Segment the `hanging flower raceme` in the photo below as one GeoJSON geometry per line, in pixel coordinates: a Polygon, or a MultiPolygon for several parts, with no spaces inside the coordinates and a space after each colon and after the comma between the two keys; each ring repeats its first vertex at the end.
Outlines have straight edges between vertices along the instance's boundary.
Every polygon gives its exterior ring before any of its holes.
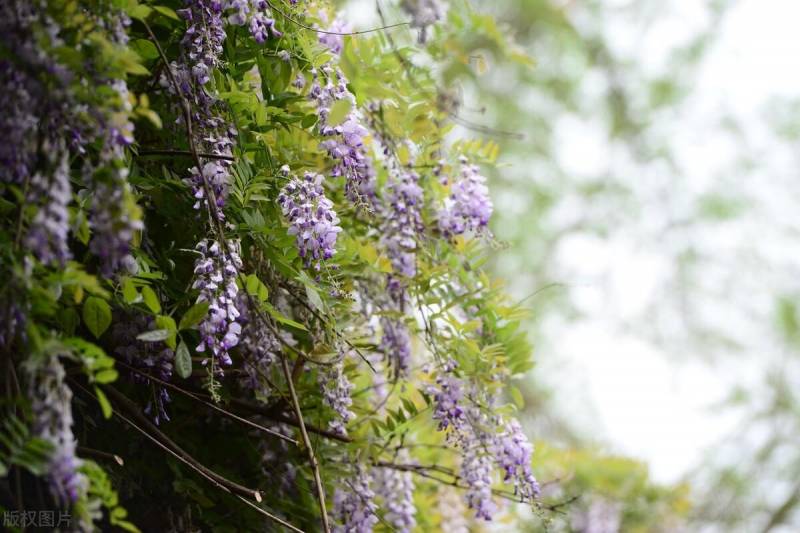
{"type": "Polygon", "coordinates": [[[187,57],[193,78],[201,87],[210,81],[213,70],[217,68],[223,51],[223,43],[226,37],[224,25],[222,2],[218,0],[186,0],[187,7],[178,11],[179,15],[187,21],[188,26],[181,41],[183,52],[187,57]]]}
{"type": "Polygon", "coordinates": [[[242,328],[238,320],[240,314],[236,304],[239,290],[235,281],[242,266],[237,242],[229,241],[227,250],[217,241],[202,240],[196,247],[199,256],[195,263],[194,272],[196,277],[192,287],[200,291],[197,302],[207,302],[209,306],[207,315],[199,326],[201,341],[196,350],[214,357],[217,363],[222,366],[228,366],[232,364],[229,350],[238,344],[242,328]]]}
{"type": "Polygon", "coordinates": [[[411,339],[410,332],[404,322],[395,318],[384,316],[380,321],[382,331],[382,335],[380,343],[380,348],[387,357],[394,368],[397,376],[402,377],[408,377],[412,364],[411,339]]]}
{"type": "Polygon", "coordinates": [[[264,321],[264,319],[256,315],[249,297],[245,293],[240,293],[237,302],[237,309],[240,314],[237,321],[243,326],[237,349],[242,356],[242,375],[240,379],[241,385],[257,394],[261,393],[265,382],[264,377],[278,357],[281,347],[280,341],[264,321]]]}
{"type": "Polygon", "coordinates": [[[433,397],[434,403],[433,419],[439,422],[439,430],[450,428],[457,430],[465,426],[467,422],[464,404],[464,383],[460,378],[454,375],[453,371],[457,365],[455,361],[449,360],[443,367],[436,379],[435,384],[428,386],[426,393],[433,397]]]}
{"type": "Polygon", "coordinates": [[[44,264],[64,264],[71,256],[67,241],[69,229],[69,216],[67,207],[72,197],[69,175],[68,156],[64,143],[60,141],[53,145],[46,141],[43,147],[46,164],[30,177],[27,201],[38,208],[31,222],[25,240],[26,247],[44,264]]]}
{"type": "Polygon", "coordinates": [[[331,431],[343,436],[347,435],[346,424],[356,415],[349,409],[352,404],[351,396],[353,385],[344,373],[342,361],[320,368],[318,378],[323,400],[334,412],[336,417],[330,421],[329,426],[331,431]]]}
{"type": "Polygon", "coordinates": [[[485,449],[481,438],[471,428],[467,428],[462,437],[462,461],[460,473],[461,477],[468,487],[465,495],[468,506],[475,511],[476,518],[481,518],[485,520],[491,520],[497,508],[492,499],[492,484],[493,458],[485,449]]]}
{"type": "Polygon", "coordinates": [[[71,404],[72,392],[65,382],[66,374],[57,354],[48,354],[46,360],[29,366],[29,376],[30,383],[29,394],[34,423],[33,434],[54,446],[47,473],[50,490],[54,498],[62,505],[72,504],[84,495],[88,487],[88,479],[79,471],[82,461],[76,454],[76,440],[72,431],[73,420],[71,404]]]}
{"type": "Polygon", "coordinates": [[[0,183],[9,183],[22,184],[32,171],[36,152],[36,132],[39,119],[35,114],[39,104],[36,88],[27,74],[13,65],[10,60],[2,59],[0,63],[0,87],[5,96],[0,102],[0,132],[3,136],[3,141],[0,145],[0,183]]]}
{"type": "Polygon", "coordinates": [[[416,274],[416,258],[417,238],[423,232],[421,213],[423,198],[423,192],[419,184],[419,175],[410,168],[403,168],[396,165],[390,169],[387,185],[387,194],[384,200],[383,226],[382,241],[387,250],[395,274],[407,278],[413,278],[416,274]]]}
{"type": "MultiPolygon", "coordinates": [[[[154,318],[142,315],[137,315],[133,317],[126,316],[115,324],[112,330],[112,336],[115,346],[114,353],[121,357],[128,365],[153,376],[162,381],[169,382],[172,377],[174,358],[174,352],[163,342],[146,342],[136,339],[140,334],[157,329],[154,318]]],[[[171,399],[168,389],[137,372],[131,372],[131,379],[135,382],[152,388],[152,392],[144,410],[145,414],[152,417],[157,426],[162,421],[170,421],[166,408],[171,399]]]]}
{"type": "Polygon", "coordinates": [[[271,13],[269,9],[269,3],[265,0],[228,0],[225,5],[225,11],[229,13],[226,20],[231,24],[239,26],[247,26],[252,36],[256,42],[260,44],[265,42],[269,37],[276,38],[281,37],[283,34],[275,28],[275,20],[271,17],[271,13]]]}
{"type": "Polygon", "coordinates": [[[100,259],[102,275],[109,277],[120,271],[130,273],[136,273],[136,263],[131,252],[135,232],[144,228],[141,218],[141,211],[135,201],[128,179],[128,170],[125,158],[125,151],[133,142],[133,125],[128,118],[132,109],[128,88],[124,80],[112,80],[105,84],[116,94],[115,103],[98,118],[99,128],[95,135],[102,144],[98,160],[94,165],[88,162],[85,171],[87,184],[93,191],[89,223],[92,230],[92,238],[89,244],[91,251],[100,259]]]}
{"type": "Polygon", "coordinates": [[[343,35],[349,33],[353,30],[348,23],[341,18],[337,17],[330,26],[323,31],[318,32],[318,36],[319,42],[335,55],[340,55],[342,51],[344,42],[343,35]]]}
{"type": "MultiPolygon", "coordinates": [[[[289,223],[289,234],[295,235],[297,249],[307,268],[312,265],[319,271],[323,261],[329,259],[335,254],[337,237],[341,229],[338,216],[333,209],[333,204],[325,195],[322,184],[323,176],[306,171],[303,178],[292,178],[279,194],[278,201],[284,215],[289,223]]],[[[285,167],[281,171],[288,176],[289,168],[285,167]]]]}
{"type": "Polygon", "coordinates": [[[357,204],[371,206],[375,203],[375,172],[365,142],[368,131],[362,124],[356,106],[355,97],[347,87],[347,79],[339,68],[328,63],[311,70],[313,80],[309,95],[317,110],[319,132],[325,139],[321,144],[334,162],[331,175],[345,178],[345,191],[348,199],[357,204]],[[345,115],[337,118],[337,122],[332,124],[330,114],[333,106],[338,102],[346,103],[348,109],[345,115]],[[324,83],[319,78],[324,77],[324,83]]]}
{"type": "Polygon", "coordinates": [[[367,470],[358,466],[355,475],[344,479],[334,492],[333,505],[334,533],[371,533],[374,525],[378,522],[377,511],[377,506],[374,502],[375,495],[370,486],[372,480],[367,470]]]}
{"type": "Polygon", "coordinates": [[[459,235],[468,231],[477,232],[483,231],[487,226],[493,210],[493,206],[486,183],[486,179],[480,174],[479,167],[470,163],[463,155],[460,160],[461,166],[460,175],[452,185],[450,197],[446,199],[444,207],[439,211],[438,222],[440,230],[447,236],[459,235]]]}
{"type": "Polygon", "coordinates": [[[504,482],[514,481],[515,493],[519,495],[522,501],[532,501],[539,497],[540,487],[531,471],[531,457],[533,453],[533,446],[524,434],[518,421],[511,419],[501,430],[494,440],[493,453],[499,466],[504,471],[504,482]]]}
{"type": "Polygon", "coordinates": [[[401,0],[401,8],[412,17],[411,23],[411,27],[420,29],[419,40],[422,44],[427,40],[427,28],[441,20],[445,13],[446,9],[443,0],[401,0]]]}
{"type": "MultiPolygon", "coordinates": [[[[416,525],[416,508],[413,500],[414,488],[413,473],[385,467],[374,468],[374,478],[375,492],[382,500],[382,508],[385,512],[385,521],[399,533],[410,533],[416,525]]],[[[402,463],[408,463],[410,459],[407,449],[402,449],[397,455],[397,460],[402,463]]]]}

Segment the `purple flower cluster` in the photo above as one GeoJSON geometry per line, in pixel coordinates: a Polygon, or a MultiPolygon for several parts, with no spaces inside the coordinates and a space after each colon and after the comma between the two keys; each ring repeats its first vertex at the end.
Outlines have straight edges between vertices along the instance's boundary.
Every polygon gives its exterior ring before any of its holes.
{"type": "MultiPolygon", "coordinates": [[[[407,471],[402,471],[390,468],[375,468],[375,492],[383,501],[382,507],[385,511],[385,521],[400,533],[410,533],[416,525],[416,508],[413,501],[414,485],[412,473],[407,471]]],[[[404,463],[409,463],[409,455],[407,449],[402,449],[398,454],[397,459],[404,463]]]]}
{"type": "Polygon", "coordinates": [[[457,430],[465,426],[467,420],[463,405],[464,393],[464,385],[461,379],[451,373],[457,366],[454,360],[448,361],[437,377],[434,385],[430,385],[425,392],[433,397],[434,403],[433,419],[439,422],[439,430],[445,430],[449,427],[457,430]]]}
{"type": "Polygon", "coordinates": [[[266,0],[227,0],[225,7],[226,12],[234,11],[227,16],[228,23],[239,26],[247,25],[250,32],[255,41],[260,44],[265,42],[270,37],[277,38],[282,36],[282,33],[275,28],[275,20],[270,16],[269,5],[266,0]]]}
{"type": "Polygon", "coordinates": [[[340,55],[342,51],[344,42],[342,34],[350,33],[353,29],[342,18],[336,18],[325,31],[330,33],[318,32],[318,41],[334,54],[340,55]]]}
{"type": "Polygon", "coordinates": [[[200,291],[197,302],[209,302],[208,314],[199,325],[201,341],[196,350],[202,353],[209,352],[221,366],[228,366],[232,364],[229,350],[238,344],[242,328],[238,320],[240,313],[236,306],[238,291],[236,280],[242,264],[238,251],[238,243],[229,241],[227,251],[216,241],[203,240],[196,246],[199,256],[195,263],[194,272],[196,277],[192,287],[200,291]]]}
{"type": "MultiPolygon", "coordinates": [[[[289,221],[289,234],[296,236],[296,244],[299,254],[304,260],[306,267],[313,265],[316,270],[320,270],[322,261],[329,259],[334,255],[337,236],[341,229],[338,216],[333,209],[333,204],[325,195],[322,184],[323,176],[306,171],[303,179],[292,178],[280,193],[278,199],[283,214],[289,221]]],[[[284,173],[288,175],[288,167],[283,168],[284,173]]]]}
{"type": "Polygon", "coordinates": [[[531,471],[531,459],[533,452],[533,446],[524,434],[518,421],[511,419],[494,439],[493,453],[499,466],[504,472],[504,482],[513,480],[516,494],[524,501],[532,501],[540,495],[540,487],[531,471]]]}
{"type": "Polygon", "coordinates": [[[402,377],[408,377],[411,367],[411,338],[407,327],[403,321],[384,316],[380,320],[382,331],[382,335],[380,343],[380,347],[388,359],[393,365],[397,376],[402,377]]]}
{"type": "Polygon", "coordinates": [[[33,434],[53,445],[53,454],[50,459],[47,475],[52,496],[62,505],[68,505],[75,502],[84,494],[88,487],[88,480],[79,470],[82,462],[76,455],[76,440],[72,431],[73,420],[71,406],[72,392],[65,382],[65,372],[57,355],[51,354],[46,360],[36,366],[30,366],[30,395],[33,418],[33,434]]]}
{"type": "MultiPolygon", "coordinates": [[[[68,222],[67,205],[71,200],[68,159],[70,152],[85,157],[86,185],[92,193],[90,221],[92,232],[91,251],[101,259],[101,272],[109,277],[122,267],[131,268],[135,263],[129,253],[134,231],[141,228],[139,213],[128,184],[124,158],[124,149],[133,142],[133,126],[129,119],[131,108],[127,87],[123,79],[105,78],[102,69],[86,68],[95,75],[80,81],[109,88],[118,98],[105,98],[102,104],[81,102],[68,88],[80,74],[68,71],[55,61],[56,55],[47,53],[49,47],[61,45],[60,29],[50,17],[44,15],[45,2],[9,2],[3,4],[0,18],[7,16],[18,23],[0,30],[8,39],[5,45],[29,67],[23,70],[6,61],[0,62],[0,84],[10,97],[8,106],[3,106],[0,127],[6,136],[8,151],[0,148],[1,179],[17,183],[29,178],[27,203],[38,208],[28,232],[26,244],[43,263],[63,262],[70,256],[67,246],[68,222]],[[100,146],[98,161],[92,162],[89,147],[93,142],[100,146]]],[[[112,38],[123,44],[127,39],[124,29],[127,19],[120,14],[96,21],[102,25],[108,25],[112,38]]]]}
{"type": "Polygon", "coordinates": [[[264,376],[272,365],[276,361],[281,348],[280,342],[273,332],[260,320],[254,316],[249,299],[244,293],[240,293],[236,306],[240,314],[238,321],[242,326],[238,349],[242,356],[242,368],[243,374],[240,380],[242,386],[257,393],[261,392],[264,387],[264,376]]]}
{"type": "Polygon", "coordinates": [[[25,244],[42,263],[47,264],[57,263],[63,265],[71,256],[67,242],[69,227],[68,205],[72,197],[69,175],[68,154],[63,141],[57,141],[52,146],[49,141],[45,141],[43,148],[47,161],[45,169],[41,169],[30,177],[27,199],[29,203],[38,207],[25,238],[25,244]]]}
{"type": "MultiPolygon", "coordinates": [[[[116,101],[99,120],[98,137],[103,145],[96,165],[87,164],[88,184],[94,189],[89,222],[93,233],[89,248],[101,261],[101,271],[107,278],[120,271],[136,273],[136,263],[130,251],[135,232],[144,229],[139,208],[135,202],[128,179],[128,171],[125,159],[125,150],[133,141],[133,125],[128,118],[132,110],[127,85],[124,80],[112,80],[106,83],[116,94],[116,101]]],[[[118,18],[118,26],[125,22],[118,18]]],[[[125,34],[120,30],[115,33],[125,34]]]]}
{"type": "Polygon", "coordinates": [[[359,467],[354,476],[345,480],[343,485],[336,488],[333,500],[333,518],[335,522],[333,529],[333,533],[371,533],[374,525],[379,521],[376,514],[377,506],[374,502],[375,495],[370,487],[371,477],[367,471],[359,467]]]}
{"type": "Polygon", "coordinates": [[[446,201],[444,207],[439,211],[438,220],[440,230],[447,236],[459,235],[469,231],[478,232],[484,230],[487,226],[493,210],[493,206],[488,189],[485,183],[486,179],[481,175],[477,166],[468,163],[467,159],[462,156],[460,178],[452,185],[450,197],[446,201]]]}
{"type": "Polygon", "coordinates": [[[39,120],[35,113],[38,105],[38,101],[31,86],[32,82],[28,76],[6,59],[0,61],[0,87],[5,95],[0,110],[0,132],[4,138],[0,146],[0,182],[20,184],[30,175],[34,162],[36,131],[39,120]]]}
{"type": "Polygon", "coordinates": [[[218,0],[186,0],[187,7],[178,11],[178,14],[188,22],[188,27],[181,41],[182,48],[187,57],[193,79],[201,86],[209,82],[213,71],[218,66],[223,50],[223,43],[226,37],[224,26],[222,3],[218,0]]]}
{"type": "Polygon", "coordinates": [[[442,19],[446,9],[442,0],[401,0],[401,8],[412,17],[411,23],[411,27],[420,29],[419,41],[423,44],[426,40],[426,36],[427,28],[442,19]]]}
{"type": "Polygon", "coordinates": [[[468,506],[476,511],[476,517],[491,521],[493,515],[497,508],[492,499],[492,457],[485,451],[480,438],[474,438],[464,444],[464,448],[460,473],[462,478],[468,486],[465,496],[468,506]]]}
{"type": "MultiPolygon", "coordinates": [[[[428,387],[426,392],[433,397],[433,419],[439,421],[439,430],[451,429],[447,439],[462,450],[461,476],[469,487],[466,497],[469,507],[475,510],[477,517],[490,520],[496,507],[491,498],[493,462],[503,471],[505,483],[513,481],[516,493],[522,501],[531,502],[538,498],[540,491],[539,486],[531,471],[531,461],[533,447],[524,434],[518,421],[512,419],[504,423],[499,416],[486,414],[486,410],[479,407],[476,398],[480,396],[477,389],[466,389],[466,384],[453,373],[457,363],[451,359],[445,364],[437,377],[435,384],[428,387]]],[[[491,398],[485,401],[491,404],[491,398]]]]}
{"type": "MultiPolygon", "coordinates": [[[[159,84],[172,94],[186,99],[191,103],[191,118],[195,145],[199,151],[220,156],[231,157],[236,132],[221,115],[217,98],[207,86],[211,81],[213,72],[219,65],[225,37],[225,21],[221,2],[217,0],[200,0],[187,3],[187,7],[178,12],[189,24],[181,42],[183,55],[180,62],[172,62],[170,67],[181,93],[177,94],[169,76],[163,74],[159,84]]],[[[200,168],[194,166],[189,169],[190,176],[184,181],[189,185],[196,200],[195,209],[207,207],[221,219],[225,216],[222,211],[227,197],[230,179],[230,163],[223,160],[214,160],[205,164],[200,168]],[[208,205],[206,184],[214,198],[214,208],[208,205]]]]}
{"type": "Polygon", "coordinates": [[[364,141],[369,132],[362,124],[359,118],[354,96],[347,87],[347,79],[339,68],[327,63],[318,69],[312,69],[313,80],[308,96],[314,103],[317,110],[319,132],[326,139],[320,144],[335,163],[330,174],[335,177],[343,176],[345,180],[345,193],[352,202],[373,205],[375,197],[375,172],[364,141]],[[339,101],[348,101],[351,107],[349,113],[337,124],[330,124],[329,117],[332,106],[339,101]],[[325,80],[324,85],[320,82],[320,70],[325,80]]]}
{"type": "MultiPolygon", "coordinates": [[[[136,339],[137,335],[157,329],[154,318],[143,315],[137,315],[133,317],[124,317],[116,322],[112,330],[113,341],[115,345],[114,353],[121,357],[128,365],[148,373],[163,381],[170,381],[172,377],[174,353],[164,342],[146,342],[136,339]]],[[[168,390],[163,386],[135,372],[131,372],[131,377],[134,382],[148,386],[152,386],[153,393],[144,410],[147,415],[153,417],[155,424],[159,425],[162,420],[170,421],[165,405],[172,401],[168,390]]]]}
{"type": "Polygon", "coordinates": [[[423,192],[419,184],[419,175],[411,169],[394,166],[390,170],[385,201],[385,208],[382,240],[386,248],[395,274],[407,278],[413,278],[416,274],[416,259],[417,237],[422,231],[421,209],[423,200],[423,192]]]}
{"type": "Polygon", "coordinates": [[[330,430],[338,434],[343,435],[347,435],[346,424],[356,415],[349,409],[352,404],[351,394],[353,386],[344,373],[342,361],[330,366],[322,367],[319,369],[318,379],[324,402],[333,410],[336,416],[329,424],[330,430]]]}

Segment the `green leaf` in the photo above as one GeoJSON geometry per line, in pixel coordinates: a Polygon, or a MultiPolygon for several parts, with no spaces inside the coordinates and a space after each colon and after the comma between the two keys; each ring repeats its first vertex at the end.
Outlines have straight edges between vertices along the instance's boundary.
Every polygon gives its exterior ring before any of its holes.
{"type": "Polygon", "coordinates": [[[128,10],[128,14],[131,18],[136,19],[143,21],[149,16],[152,11],[150,7],[143,5],[137,5],[128,10]]]}
{"type": "Polygon", "coordinates": [[[268,289],[265,284],[258,279],[259,278],[253,274],[247,275],[245,286],[246,291],[251,295],[256,297],[262,302],[266,300],[269,294],[268,289]]]}
{"type": "Polygon", "coordinates": [[[160,329],[167,329],[170,333],[169,337],[167,338],[165,342],[173,351],[176,347],[176,341],[177,329],[175,321],[172,317],[161,315],[156,318],[156,326],[160,329]]]}
{"type": "Polygon", "coordinates": [[[129,46],[135,50],[140,56],[146,59],[155,59],[159,57],[159,53],[156,47],[153,42],[147,39],[136,39],[131,42],[129,46]]]}
{"type": "Polygon", "coordinates": [[[111,368],[110,369],[106,369],[96,373],[93,378],[95,382],[103,384],[114,382],[118,377],[118,373],[115,369],[111,368]]]}
{"type": "Polygon", "coordinates": [[[161,307],[158,297],[153,289],[148,286],[144,286],[142,289],[142,295],[145,305],[154,313],[160,313],[161,307]]]}
{"type": "Polygon", "coordinates": [[[192,372],[192,362],[189,350],[184,341],[181,341],[177,348],[175,356],[175,370],[179,377],[186,379],[190,377],[192,372]]]}
{"type": "Polygon", "coordinates": [[[307,331],[307,329],[304,325],[293,320],[285,316],[272,306],[268,303],[265,303],[265,307],[267,311],[274,319],[283,324],[305,331],[307,331]]]}
{"type": "Polygon", "coordinates": [[[346,99],[338,100],[331,106],[327,121],[327,125],[334,126],[339,125],[349,115],[352,108],[352,103],[346,99]]]}
{"type": "Polygon", "coordinates": [[[156,329],[158,330],[153,330],[139,334],[136,338],[139,340],[146,342],[156,342],[165,341],[170,335],[170,331],[166,329],[156,329]]]}
{"type": "Polygon", "coordinates": [[[510,385],[508,387],[509,393],[512,399],[515,404],[519,409],[523,409],[525,404],[523,395],[519,389],[516,386],[510,385]]]}
{"type": "Polygon", "coordinates": [[[122,285],[121,287],[122,291],[123,299],[126,304],[132,304],[137,302],[142,299],[137,290],[131,278],[126,278],[122,281],[122,285]]]}
{"type": "Polygon", "coordinates": [[[183,330],[191,328],[201,322],[205,317],[209,307],[209,302],[203,301],[192,306],[183,316],[180,321],[178,329],[183,330]]]}
{"type": "Polygon", "coordinates": [[[170,8],[163,6],[152,6],[152,9],[156,11],[162,15],[174,20],[179,21],[180,19],[174,10],[170,8]]]}
{"type": "Polygon", "coordinates": [[[110,308],[107,302],[100,298],[92,296],[86,299],[83,305],[82,316],[85,323],[95,338],[99,338],[111,323],[112,318],[110,308]]]}
{"type": "Polygon", "coordinates": [[[326,312],[325,311],[324,304],[318,292],[313,287],[306,286],[306,291],[309,302],[315,308],[322,313],[326,312]]]}
{"type": "Polygon", "coordinates": [[[109,419],[113,414],[113,410],[111,405],[103,391],[98,387],[94,387],[94,390],[101,408],[103,415],[105,419],[109,419]]]}

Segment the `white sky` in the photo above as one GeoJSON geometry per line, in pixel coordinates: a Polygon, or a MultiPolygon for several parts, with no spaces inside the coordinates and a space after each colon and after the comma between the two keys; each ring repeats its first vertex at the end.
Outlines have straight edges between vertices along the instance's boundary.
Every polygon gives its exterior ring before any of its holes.
{"type": "MultiPolygon", "coordinates": [[[[608,240],[573,235],[560,245],[556,262],[563,267],[561,281],[570,285],[573,296],[586,317],[576,322],[545,324],[543,335],[550,339],[537,351],[537,373],[555,388],[557,406],[588,434],[608,443],[613,450],[646,460],[657,481],[675,482],[700,463],[708,448],[729,431],[736,419],[732,414],[722,415],[711,407],[737,383],[745,383],[759,373],[760,354],[719,367],[708,366],[700,353],[685,353],[675,346],[658,344],[619,325],[634,322],[649,305],[657,304],[671,270],[668,253],[659,253],[659,246],[642,246],[638,237],[619,232],[608,240]]],[[[696,88],[678,121],[682,128],[669,132],[686,173],[680,185],[694,194],[712,188],[733,164],[739,148],[732,140],[719,134],[717,122],[723,112],[733,112],[747,127],[748,138],[757,145],[768,144],[767,131],[761,120],[764,103],[773,95],[800,97],[800,0],[741,0],[726,17],[712,54],[704,61],[696,88]]],[[[615,30],[612,45],[636,52],[655,73],[661,70],[666,51],[704,26],[706,13],[700,0],[669,0],[675,16],[661,20],[645,35],[635,34],[623,24],[615,30]]],[[[601,127],[566,117],[557,127],[562,139],[564,167],[578,176],[615,164],[601,127]]],[[[769,241],[759,233],[757,218],[748,225],[712,228],[697,241],[734,256],[750,239],[769,241]]],[[[752,184],[742,187],[742,194],[759,194],[764,205],[785,204],[770,216],[792,216],[797,210],[766,175],[767,193],[752,184]]],[[[747,314],[735,309],[716,308],[709,312],[719,321],[728,321],[731,332],[756,342],[761,330],[747,327],[747,314]]],[[[375,24],[374,1],[364,0],[347,5],[347,19],[357,28],[375,24]]],[[[780,261],[800,260],[800,249],[797,254],[776,237],[773,242],[759,242],[759,252],[780,261]]],[[[721,288],[737,265],[720,265],[721,273],[711,269],[700,274],[709,287],[721,288]]],[[[781,159],[777,156],[765,172],[781,172],[781,159]]],[[[628,0],[606,0],[624,6],[628,0]]],[[[788,180],[797,177],[790,168],[788,180]]]]}
{"type": "MultiPolygon", "coordinates": [[[[585,428],[595,428],[600,439],[612,443],[612,449],[647,460],[656,479],[667,482],[676,481],[701,461],[706,449],[728,432],[736,418],[722,415],[710,406],[729,392],[731,384],[747,382],[759,365],[758,353],[744,361],[713,367],[701,361],[702,354],[674,353],[674,348],[659,346],[617,327],[653,301],[669,267],[666,255],[640,249],[636,242],[621,235],[607,241],[579,236],[567,239],[559,248],[559,262],[567,268],[563,280],[575,286],[572,293],[587,317],[576,323],[563,324],[556,330],[545,330],[544,336],[559,339],[557,353],[539,354],[543,371],[559,393],[557,402],[585,428]]],[[[682,123],[686,125],[675,138],[678,154],[688,172],[686,186],[704,189],[712,184],[736,156],[736,145],[712,134],[715,126],[709,122],[721,109],[727,109],[744,121],[749,136],[757,142],[766,142],[766,130],[759,117],[768,98],[773,95],[800,96],[800,38],[796,24],[800,19],[800,2],[788,0],[744,0],[732,10],[721,29],[722,36],[705,62],[682,123]]],[[[564,161],[574,161],[576,174],[609,165],[609,149],[589,125],[566,124],[564,145],[582,155],[577,159],[566,153],[564,161]]],[[[619,46],[639,46],[658,57],[659,38],[668,44],[687,27],[692,27],[698,1],[672,1],[683,15],[664,22],[644,43],[621,36],[619,46]]],[[[717,234],[718,240],[738,244],[747,228],[734,226],[717,234]]],[[[771,194],[772,201],[780,202],[781,194],[771,194]]]]}

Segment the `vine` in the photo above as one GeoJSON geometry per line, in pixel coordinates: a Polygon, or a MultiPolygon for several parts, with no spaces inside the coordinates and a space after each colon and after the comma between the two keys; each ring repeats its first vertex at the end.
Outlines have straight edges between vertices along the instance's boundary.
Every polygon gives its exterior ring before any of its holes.
{"type": "Polygon", "coordinates": [[[492,520],[513,500],[545,514],[534,472],[533,448],[514,415],[519,399],[507,383],[531,368],[530,349],[519,326],[523,313],[481,267],[495,248],[488,227],[493,207],[479,164],[493,161],[450,139],[452,106],[443,104],[434,69],[413,62],[432,38],[446,37],[446,5],[435,1],[401,2],[420,47],[402,49],[381,33],[407,23],[354,32],[323,2],[244,0],[141,1],[11,0],[0,7],[0,84],[4,90],[0,167],[3,330],[0,343],[6,376],[4,408],[22,428],[13,429],[20,453],[0,453],[3,507],[25,510],[27,505],[71,510],[76,530],[225,529],[233,515],[239,530],[262,530],[277,525],[299,531],[427,530],[442,526],[446,516],[429,503],[459,489],[469,519],[492,520]]]}

